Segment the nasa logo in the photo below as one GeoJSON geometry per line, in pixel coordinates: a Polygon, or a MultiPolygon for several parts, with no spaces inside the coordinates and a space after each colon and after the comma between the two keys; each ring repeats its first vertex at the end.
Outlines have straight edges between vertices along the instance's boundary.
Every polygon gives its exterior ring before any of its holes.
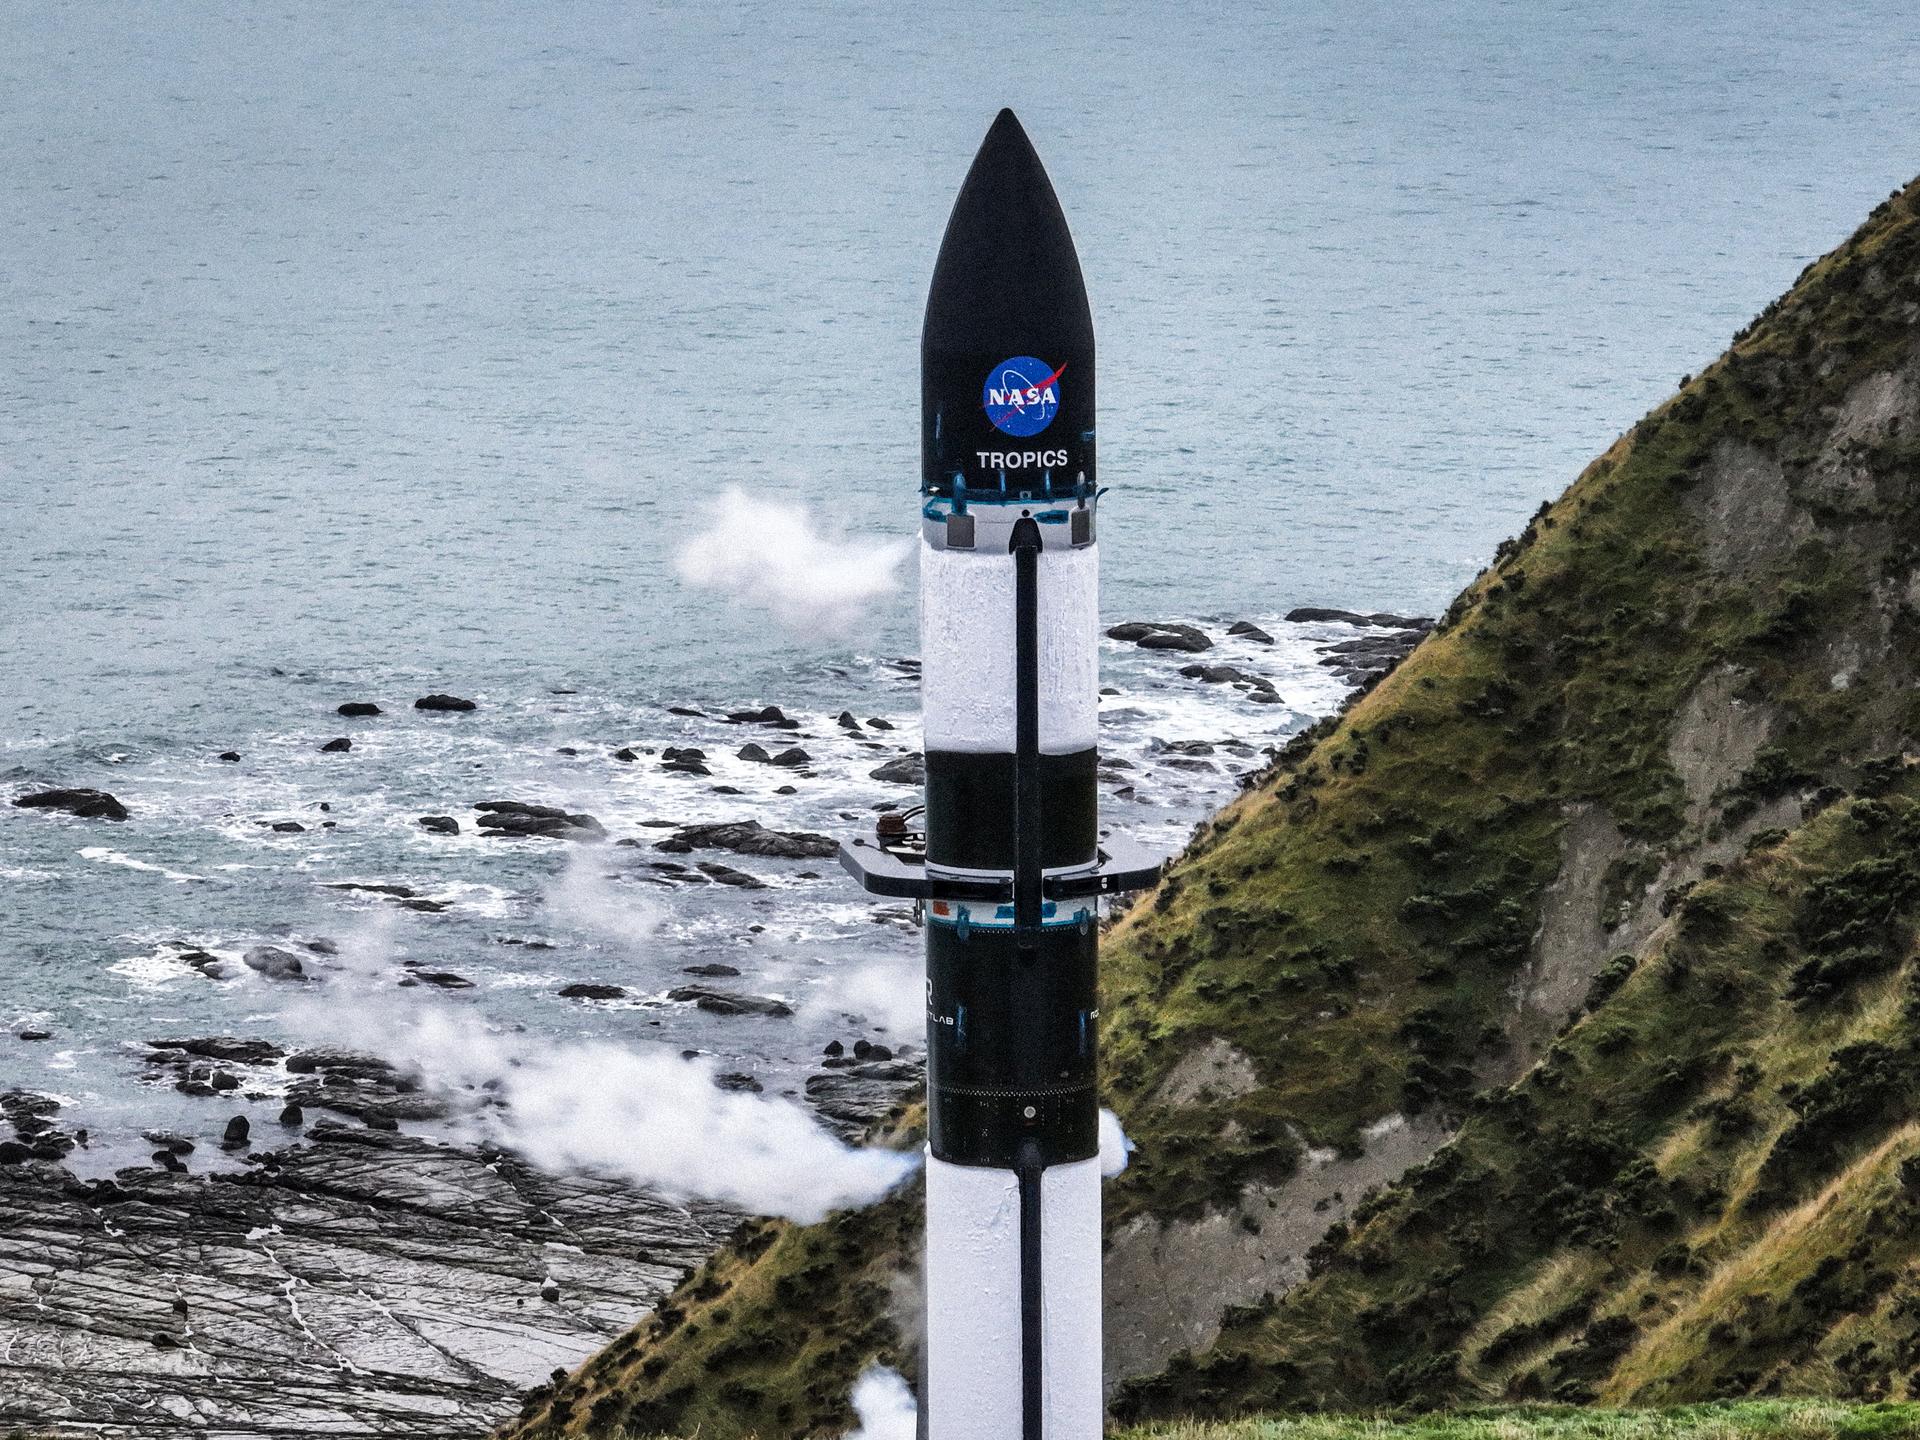
{"type": "Polygon", "coordinates": [[[1033,436],[1046,429],[1058,411],[1061,379],[1066,366],[1055,369],[1035,357],[1016,355],[993,366],[983,387],[983,406],[990,421],[1001,433],[1020,438],[1033,436]]]}

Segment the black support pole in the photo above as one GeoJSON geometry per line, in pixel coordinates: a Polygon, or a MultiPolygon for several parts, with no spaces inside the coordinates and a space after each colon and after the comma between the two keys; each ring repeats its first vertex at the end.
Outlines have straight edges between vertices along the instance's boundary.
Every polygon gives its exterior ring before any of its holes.
{"type": "Polygon", "coordinates": [[[1038,524],[1028,515],[1014,525],[1008,545],[1015,562],[1015,636],[1016,722],[1014,818],[1015,834],[1014,918],[1017,943],[1022,953],[1030,956],[1037,947],[1042,910],[1042,836],[1039,720],[1038,563],[1043,543],[1038,524]]]}
{"type": "Polygon", "coordinates": [[[1043,1225],[1041,1186],[1044,1169],[1039,1145],[1030,1138],[1022,1144],[1017,1164],[1019,1211],[1020,1305],[1022,1372],[1022,1440],[1042,1440],[1044,1420],[1043,1282],[1042,1259],[1043,1225]]]}

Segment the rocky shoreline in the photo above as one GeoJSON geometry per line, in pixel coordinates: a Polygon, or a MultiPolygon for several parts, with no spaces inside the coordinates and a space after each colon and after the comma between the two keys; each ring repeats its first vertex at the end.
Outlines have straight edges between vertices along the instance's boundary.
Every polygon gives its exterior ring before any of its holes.
{"type": "MultiPolygon", "coordinates": [[[[155,1065],[215,1095],[240,1086],[234,1071],[276,1063],[306,1077],[282,1116],[293,1142],[263,1149],[242,1115],[229,1121],[222,1148],[247,1153],[239,1173],[189,1174],[193,1140],[156,1131],[154,1164],[82,1181],[60,1162],[88,1139],[61,1126],[59,1103],[24,1091],[0,1096],[0,1112],[15,1133],[0,1150],[0,1423],[166,1440],[176,1437],[418,1437],[480,1434],[514,1410],[523,1391],[575,1366],[619,1333],[730,1235],[744,1217],[720,1205],[670,1199],[606,1177],[541,1172],[505,1151],[402,1133],[400,1123],[445,1113],[405,1072],[376,1057],[335,1050],[283,1053],[263,1042],[210,1037],[149,1042],[155,1065]]],[[[919,1082],[920,1061],[861,1041],[823,1057],[806,1095],[827,1126],[851,1140],[896,1109],[919,1082]]],[[[759,1089],[751,1075],[727,1075],[723,1088],[759,1089]]]]}
{"type": "MultiPolygon", "coordinates": [[[[228,1108],[209,1133],[146,1132],[151,1161],[96,1179],[77,1174],[100,1146],[50,1095],[21,1089],[0,1094],[0,1424],[149,1437],[433,1436],[480,1433],[517,1408],[520,1394],[599,1350],[724,1241],[743,1217],[719,1205],[679,1202],[607,1177],[545,1174],[500,1148],[458,1140],[452,1121],[506,1102],[492,1095],[449,1097],[391,1061],[345,1048],[287,1046],[256,1035],[156,1035],[136,1050],[140,1081],[228,1108]]],[[[423,835],[608,847],[630,878],[668,889],[718,885],[743,890],[824,877],[836,850],[833,836],[742,819],[609,822],[543,797],[485,799],[411,821],[423,835]],[[758,864],[766,879],[713,856],[758,864]]],[[[884,718],[799,719],[769,703],[732,712],[666,707],[741,736],[739,746],[628,744],[604,751],[618,767],[642,762],[693,781],[739,763],[793,794],[827,746],[854,744],[878,812],[901,808],[922,778],[922,758],[884,718]]],[[[855,1140],[898,1111],[920,1082],[921,1056],[852,1038],[831,1043],[791,1093],[843,1139],[855,1140]]],[[[1182,622],[1127,622],[1108,631],[1113,640],[1167,653],[1166,674],[1265,706],[1281,698],[1257,663],[1269,633],[1243,620],[1212,630],[1182,622]],[[1225,638],[1236,665],[1197,660],[1225,638]]],[[[301,932],[217,952],[189,939],[162,943],[163,957],[210,979],[319,991],[342,962],[331,938],[301,932]]],[[[569,1002],[684,1006],[750,1024],[795,1014],[780,995],[757,994],[734,965],[685,965],[686,979],[645,998],[593,976],[547,982],[569,1002]]],[[[1360,636],[1320,644],[1318,663],[1350,686],[1364,686],[1393,668],[1431,624],[1399,616],[1300,610],[1286,619],[1364,627],[1360,636]]],[[[1102,775],[1128,800],[1141,763],[1205,772],[1259,764],[1252,744],[1176,739],[1134,760],[1108,755],[1102,775]]],[[[141,796],[44,782],[10,801],[90,826],[142,819],[141,796]]],[[[378,873],[317,883],[394,909],[436,915],[451,902],[378,873]]],[[[408,959],[389,967],[393,986],[472,990],[475,982],[445,963],[408,959]]],[[[436,693],[412,703],[438,726],[482,723],[484,704],[436,693]]],[[[379,726],[405,706],[355,699],[334,707],[340,717],[379,726]]],[[[720,1088],[759,1094],[763,1081],[744,1066],[713,1076],[720,1088]]],[[[334,817],[270,823],[278,835],[335,827],[334,817]]],[[[317,747],[343,764],[358,763],[345,736],[317,747]]],[[[547,941],[508,937],[498,943],[552,948],[547,941]]]]}

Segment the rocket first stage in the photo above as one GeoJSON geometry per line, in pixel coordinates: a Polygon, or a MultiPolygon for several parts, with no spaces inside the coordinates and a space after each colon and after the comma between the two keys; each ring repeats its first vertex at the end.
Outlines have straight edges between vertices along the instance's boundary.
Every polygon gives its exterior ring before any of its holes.
{"type": "Polygon", "coordinates": [[[922,1390],[923,1427],[931,1440],[1093,1440],[1102,1432],[1100,1179],[1096,1082],[1098,897],[1149,883],[1158,864],[1099,836],[1097,827],[1098,583],[1094,333],[1073,240],[1045,171],[1012,111],[1002,110],[981,146],[954,205],[934,272],[922,336],[921,633],[926,776],[923,836],[903,817],[885,816],[875,840],[842,847],[842,860],[870,891],[919,899],[926,933],[929,1133],[926,1195],[927,1339],[922,1390]]]}

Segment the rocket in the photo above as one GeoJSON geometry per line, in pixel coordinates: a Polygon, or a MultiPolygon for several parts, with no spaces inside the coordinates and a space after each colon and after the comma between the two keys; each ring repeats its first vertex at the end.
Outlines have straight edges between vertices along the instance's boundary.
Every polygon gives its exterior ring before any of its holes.
{"type": "Polygon", "coordinates": [[[1012,111],[999,112],[958,194],[937,259],[922,332],[921,623],[925,801],[916,833],[912,815],[884,817],[875,839],[841,846],[842,863],[873,893],[914,898],[925,929],[927,1019],[926,1338],[920,1414],[929,1440],[1096,1440],[1102,1429],[1097,950],[1099,897],[1150,883],[1158,864],[1099,833],[1097,809],[1098,577],[1094,327],[1073,240],[1045,169],[1012,111]]]}

